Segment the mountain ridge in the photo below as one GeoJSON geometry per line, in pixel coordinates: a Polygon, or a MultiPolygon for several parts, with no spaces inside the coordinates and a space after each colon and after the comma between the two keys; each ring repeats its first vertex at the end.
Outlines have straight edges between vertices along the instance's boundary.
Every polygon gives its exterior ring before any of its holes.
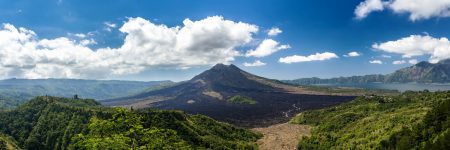
{"type": "Polygon", "coordinates": [[[319,78],[315,77],[309,78],[303,78],[291,80],[282,80],[286,83],[301,85],[320,84],[347,84],[370,83],[409,83],[413,82],[420,83],[450,83],[450,59],[445,59],[447,60],[442,60],[435,64],[423,61],[411,66],[399,69],[391,73],[384,75],[380,74],[376,74],[360,76],[340,77],[324,79],[319,78]]]}

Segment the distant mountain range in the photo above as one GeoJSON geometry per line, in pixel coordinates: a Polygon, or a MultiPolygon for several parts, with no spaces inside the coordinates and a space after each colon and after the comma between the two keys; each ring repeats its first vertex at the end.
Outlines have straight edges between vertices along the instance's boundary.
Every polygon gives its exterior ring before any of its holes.
{"type": "Polygon", "coordinates": [[[322,84],[344,84],[351,83],[349,84],[368,83],[374,83],[378,82],[381,83],[409,83],[413,82],[420,83],[450,83],[450,59],[446,59],[434,64],[424,61],[419,63],[412,66],[397,70],[393,73],[382,75],[378,74],[374,75],[356,76],[346,77],[342,77],[326,79],[315,78],[304,78],[292,80],[285,80],[282,82],[301,85],[322,84]]]}
{"type": "Polygon", "coordinates": [[[82,98],[89,98],[99,100],[108,99],[136,94],[143,91],[151,89],[153,87],[163,84],[170,84],[170,81],[152,81],[148,82],[130,81],[104,80],[92,80],[70,79],[8,79],[6,80],[0,80],[0,108],[11,107],[15,106],[34,97],[46,95],[66,97],[72,97],[76,94],[82,98]]]}
{"type": "Polygon", "coordinates": [[[244,71],[233,65],[229,65],[217,64],[217,65],[185,82],[181,82],[175,85],[160,89],[141,93],[133,96],[102,101],[103,104],[111,106],[121,106],[137,108],[143,108],[150,107],[164,109],[173,109],[182,110],[196,114],[203,114],[219,120],[228,122],[243,126],[258,124],[263,125],[277,123],[285,121],[291,116],[304,109],[319,108],[340,103],[352,99],[354,96],[331,96],[327,93],[312,91],[302,87],[292,86],[278,81],[257,76],[244,71]]]}

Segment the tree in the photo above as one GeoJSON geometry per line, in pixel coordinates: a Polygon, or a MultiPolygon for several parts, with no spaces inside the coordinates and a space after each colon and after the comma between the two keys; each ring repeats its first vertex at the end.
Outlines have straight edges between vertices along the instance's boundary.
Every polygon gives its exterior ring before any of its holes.
{"type": "Polygon", "coordinates": [[[148,128],[143,128],[142,116],[138,114],[123,108],[117,108],[116,112],[111,119],[104,120],[94,117],[90,120],[89,127],[89,134],[78,134],[73,139],[74,143],[72,148],[79,149],[192,149],[189,145],[177,135],[176,131],[168,129],[148,128]]]}

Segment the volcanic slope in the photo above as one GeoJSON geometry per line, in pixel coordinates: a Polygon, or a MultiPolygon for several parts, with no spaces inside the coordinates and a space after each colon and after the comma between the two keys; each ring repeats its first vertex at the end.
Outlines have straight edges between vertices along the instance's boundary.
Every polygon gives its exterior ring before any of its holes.
{"type": "Polygon", "coordinates": [[[354,96],[349,96],[327,95],[327,93],[322,93],[308,90],[307,88],[291,86],[275,80],[268,79],[251,74],[240,69],[234,65],[217,64],[213,67],[189,80],[170,86],[124,98],[114,99],[102,101],[103,104],[111,106],[131,107],[135,109],[150,107],[161,109],[175,109],[197,114],[203,114],[219,120],[245,127],[255,127],[266,126],[282,122],[286,122],[291,117],[301,111],[308,109],[320,108],[341,103],[354,98],[354,96]]]}

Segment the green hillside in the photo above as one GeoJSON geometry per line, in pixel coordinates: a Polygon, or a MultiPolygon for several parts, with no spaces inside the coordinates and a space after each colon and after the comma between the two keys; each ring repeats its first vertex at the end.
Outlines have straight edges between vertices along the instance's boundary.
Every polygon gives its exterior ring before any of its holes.
{"type": "Polygon", "coordinates": [[[304,124],[313,125],[312,136],[304,139],[299,142],[298,149],[408,149],[412,148],[423,149],[435,149],[449,148],[450,128],[450,92],[407,92],[397,96],[372,96],[360,97],[350,102],[329,108],[304,112],[292,119],[290,123],[304,124]]]}
{"type": "Polygon", "coordinates": [[[101,106],[98,102],[90,99],[82,99],[78,100],[45,96],[41,96],[30,101],[13,110],[5,111],[0,112],[0,133],[10,136],[15,139],[20,147],[26,149],[256,149],[255,141],[262,135],[227,124],[219,122],[207,117],[199,115],[190,115],[180,111],[168,111],[147,109],[145,110],[129,110],[121,108],[109,108],[101,106]]]}

